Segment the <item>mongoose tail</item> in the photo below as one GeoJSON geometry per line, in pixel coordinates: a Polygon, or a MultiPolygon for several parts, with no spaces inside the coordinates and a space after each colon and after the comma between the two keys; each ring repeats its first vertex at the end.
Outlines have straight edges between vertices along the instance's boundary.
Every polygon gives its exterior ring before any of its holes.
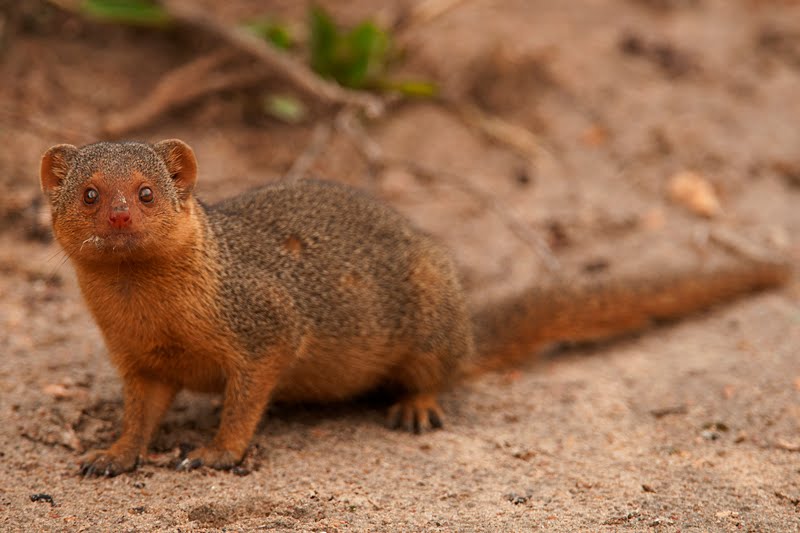
{"type": "Polygon", "coordinates": [[[655,321],[677,318],[753,291],[778,286],[786,282],[791,277],[791,267],[786,263],[767,260],[750,260],[708,270],[686,269],[656,274],[646,273],[593,283],[563,281],[544,287],[532,287],[519,294],[480,308],[472,316],[478,358],[464,370],[467,375],[473,375],[510,366],[530,358],[540,349],[549,344],[564,341],[588,341],[605,339],[642,329],[655,321]]]}

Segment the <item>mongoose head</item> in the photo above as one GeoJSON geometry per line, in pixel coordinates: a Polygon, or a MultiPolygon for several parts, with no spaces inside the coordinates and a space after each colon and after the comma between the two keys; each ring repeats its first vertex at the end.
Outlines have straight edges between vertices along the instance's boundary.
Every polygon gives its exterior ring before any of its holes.
{"type": "Polygon", "coordinates": [[[139,260],[174,252],[176,244],[186,244],[191,236],[191,220],[196,204],[190,200],[197,175],[197,163],[192,149],[180,140],[164,140],[153,145],[136,142],[101,142],[80,147],[64,144],[52,147],[42,157],[40,172],[41,185],[50,202],[54,234],[69,256],[79,262],[111,262],[123,260],[139,260]]]}

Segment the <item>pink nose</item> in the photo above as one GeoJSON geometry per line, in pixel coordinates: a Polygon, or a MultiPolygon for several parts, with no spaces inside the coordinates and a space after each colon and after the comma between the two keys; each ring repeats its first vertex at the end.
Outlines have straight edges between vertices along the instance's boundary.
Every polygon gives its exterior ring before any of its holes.
{"type": "Polygon", "coordinates": [[[112,226],[118,229],[124,228],[130,225],[131,219],[128,209],[122,210],[113,209],[109,216],[109,221],[112,226]]]}

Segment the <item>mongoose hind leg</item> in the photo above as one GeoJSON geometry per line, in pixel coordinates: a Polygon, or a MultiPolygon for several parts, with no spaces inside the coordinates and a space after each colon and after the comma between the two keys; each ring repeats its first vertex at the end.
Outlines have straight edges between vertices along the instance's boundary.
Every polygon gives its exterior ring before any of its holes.
{"type": "Polygon", "coordinates": [[[419,434],[426,431],[443,427],[444,415],[439,405],[435,394],[427,393],[420,393],[407,396],[393,405],[389,410],[387,418],[388,424],[392,429],[402,429],[419,434]]]}
{"type": "Polygon", "coordinates": [[[443,427],[444,417],[443,412],[438,403],[437,397],[439,392],[445,389],[451,370],[450,366],[451,357],[430,353],[418,353],[405,360],[402,365],[395,370],[393,382],[399,386],[402,392],[399,400],[389,409],[387,422],[391,429],[403,429],[417,434],[443,427]]]}
{"type": "Polygon", "coordinates": [[[424,235],[418,235],[408,275],[410,283],[409,299],[413,304],[413,325],[408,337],[413,341],[408,354],[393,369],[390,379],[393,385],[399,386],[403,394],[398,402],[390,408],[388,415],[389,426],[419,433],[443,427],[443,413],[437,401],[437,395],[446,388],[456,375],[463,359],[472,356],[474,349],[467,309],[456,268],[448,254],[436,243],[424,235]]]}

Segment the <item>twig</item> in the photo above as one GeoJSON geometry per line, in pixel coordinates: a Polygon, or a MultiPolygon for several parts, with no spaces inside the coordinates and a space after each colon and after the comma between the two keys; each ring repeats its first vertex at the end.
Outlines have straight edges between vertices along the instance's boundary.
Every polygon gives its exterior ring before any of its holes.
{"type": "Polygon", "coordinates": [[[198,58],[176,68],[165,75],[147,97],[132,109],[111,115],[105,122],[104,131],[111,136],[119,136],[147,124],[166,112],[211,93],[250,86],[266,78],[266,73],[249,68],[231,72],[217,72],[223,65],[236,57],[236,51],[226,48],[198,58]]]}
{"type": "Polygon", "coordinates": [[[376,165],[384,168],[384,154],[382,148],[368,135],[361,122],[353,111],[348,108],[344,108],[337,116],[335,120],[336,127],[350,138],[359,152],[360,152],[369,165],[376,165]]]}
{"type": "Polygon", "coordinates": [[[162,0],[162,4],[172,18],[182,24],[217,36],[236,48],[247,53],[269,67],[281,72],[299,86],[320,99],[363,109],[370,117],[379,117],[384,112],[384,103],[380,97],[367,93],[350,90],[323,79],[302,64],[292,59],[289,55],[279,51],[245,29],[222,24],[202,10],[183,0],[162,0]]]}
{"type": "Polygon", "coordinates": [[[77,12],[80,6],[80,2],[76,0],[47,0],[47,2],[63,10],[73,12],[77,12]]]}
{"type": "Polygon", "coordinates": [[[389,156],[386,155],[381,147],[371,139],[360,123],[352,113],[343,112],[336,120],[337,127],[350,138],[357,149],[372,168],[383,169],[393,166],[403,168],[412,174],[429,182],[437,181],[446,178],[447,184],[469,195],[484,208],[495,214],[514,236],[531,248],[541,260],[545,268],[556,275],[561,269],[559,262],[544,239],[531,232],[520,223],[508,207],[503,205],[491,194],[471,184],[460,174],[426,166],[414,160],[389,156]]]}
{"type": "Polygon", "coordinates": [[[84,144],[96,140],[97,136],[93,133],[87,133],[86,129],[79,130],[70,128],[61,127],[54,123],[54,117],[46,118],[35,114],[31,111],[2,104],[0,107],[0,115],[3,119],[7,118],[14,121],[14,128],[24,128],[25,123],[32,130],[43,136],[59,139],[59,142],[68,142],[76,144],[84,144]]]}
{"type": "Polygon", "coordinates": [[[773,444],[776,449],[792,452],[800,452],[800,443],[796,442],[790,442],[782,439],[778,439],[773,444]]]}
{"type": "Polygon", "coordinates": [[[777,259],[769,251],[742,237],[729,230],[719,227],[717,227],[709,230],[708,235],[709,240],[728,251],[740,257],[755,262],[774,261],[777,259]]]}
{"type": "Polygon", "coordinates": [[[451,10],[465,0],[424,0],[414,5],[412,9],[410,18],[412,23],[426,23],[438,17],[451,10]]]}
{"type": "Polygon", "coordinates": [[[397,36],[398,41],[406,41],[405,31],[414,27],[428,23],[450,11],[466,0],[422,0],[411,7],[400,12],[391,26],[397,36]]]}
{"type": "Polygon", "coordinates": [[[479,203],[483,208],[493,212],[508,229],[514,235],[521,241],[532,249],[540,259],[547,270],[553,273],[560,273],[561,265],[544,239],[524,227],[518,220],[515,213],[506,205],[501,204],[494,196],[464,180],[462,175],[443,170],[426,167],[414,161],[395,158],[387,158],[384,162],[388,165],[395,165],[407,169],[416,175],[432,180],[443,177],[448,178],[450,185],[467,194],[479,203]]]}
{"type": "Polygon", "coordinates": [[[669,406],[650,410],[650,414],[656,418],[662,418],[668,415],[683,414],[688,413],[688,406],[684,404],[669,406]]]}
{"type": "Polygon", "coordinates": [[[490,139],[505,145],[526,159],[531,161],[535,160],[543,149],[542,145],[533,133],[525,128],[511,123],[495,115],[487,114],[475,106],[468,104],[461,104],[451,103],[447,105],[455,110],[464,122],[479,130],[482,134],[490,139]]]}
{"type": "Polygon", "coordinates": [[[307,147],[294,162],[284,178],[286,181],[295,181],[301,179],[306,176],[309,170],[331,138],[332,128],[329,123],[318,123],[311,134],[311,138],[307,147]]]}

